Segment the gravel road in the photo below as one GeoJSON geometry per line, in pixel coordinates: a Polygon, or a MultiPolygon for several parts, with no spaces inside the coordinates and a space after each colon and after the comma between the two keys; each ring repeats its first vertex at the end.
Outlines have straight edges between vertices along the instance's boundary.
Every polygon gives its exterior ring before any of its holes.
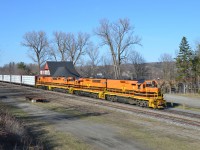
{"type": "Polygon", "coordinates": [[[175,103],[184,104],[188,106],[197,107],[195,108],[200,108],[200,98],[192,97],[188,97],[180,96],[172,94],[166,94],[165,93],[164,98],[167,102],[171,102],[175,103]]]}

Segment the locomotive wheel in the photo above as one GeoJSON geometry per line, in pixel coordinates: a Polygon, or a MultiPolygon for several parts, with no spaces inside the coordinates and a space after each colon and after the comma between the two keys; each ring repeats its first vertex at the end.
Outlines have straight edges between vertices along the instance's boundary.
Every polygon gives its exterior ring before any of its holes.
{"type": "Polygon", "coordinates": [[[141,105],[141,101],[140,100],[136,100],[136,105],[139,106],[141,105]]]}
{"type": "Polygon", "coordinates": [[[145,101],[141,101],[140,105],[141,107],[145,107],[146,103],[145,105],[145,101]]]}
{"type": "Polygon", "coordinates": [[[91,97],[97,99],[98,98],[98,94],[96,93],[91,93],[91,97]]]}
{"type": "Polygon", "coordinates": [[[74,94],[78,96],[80,95],[80,92],[78,91],[74,91],[74,94]]]}
{"type": "Polygon", "coordinates": [[[148,107],[149,106],[148,101],[144,101],[144,107],[148,107]]]}
{"type": "Polygon", "coordinates": [[[105,97],[105,100],[110,101],[109,98],[109,96],[107,94],[105,97]]]}
{"type": "Polygon", "coordinates": [[[112,99],[110,95],[106,95],[106,100],[111,101],[112,101],[112,99]]]}
{"type": "Polygon", "coordinates": [[[136,100],[132,98],[129,98],[128,103],[132,105],[136,105],[136,100]]]}
{"type": "Polygon", "coordinates": [[[113,102],[117,102],[117,97],[115,96],[111,96],[111,101],[113,102]]]}
{"type": "Polygon", "coordinates": [[[139,106],[142,107],[148,107],[148,101],[141,100],[139,103],[139,106]]]}
{"type": "Polygon", "coordinates": [[[96,93],[95,94],[95,98],[98,99],[99,98],[98,95],[100,94],[96,93]]]}

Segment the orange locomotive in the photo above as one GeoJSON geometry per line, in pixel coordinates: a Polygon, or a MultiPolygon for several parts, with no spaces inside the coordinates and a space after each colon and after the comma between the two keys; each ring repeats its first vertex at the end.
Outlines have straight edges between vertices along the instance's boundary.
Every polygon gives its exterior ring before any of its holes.
{"type": "Polygon", "coordinates": [[[138,81],[132,80],[119,80],[107,79],[85,78],[81,78],[77,79],[70,77],[66,78],[62,77],[41,76],[37,78],[36,83],[36,87],[44,88],[50,90],[60,91],[73,94],[91,97],[95,98],[104,99],[115,102],[120,102],[132,104],[144,107],[159,108],[164,108],[166,103],[161,92],[159,87],[158,89],[158,83],[154,80],[142,80],[138,81]]]}

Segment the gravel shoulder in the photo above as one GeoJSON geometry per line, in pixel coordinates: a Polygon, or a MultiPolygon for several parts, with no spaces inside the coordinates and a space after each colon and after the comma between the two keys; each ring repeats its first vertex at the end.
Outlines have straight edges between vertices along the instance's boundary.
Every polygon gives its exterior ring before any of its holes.
{"type": "Polygon", "coordinates": [[[196,108],[200,108],[200,98],[195,97],[181,96],[173,94],[166,94],[165,93],[164,98],[167,102],[171,102],[180,104],[181,105],[185,105],[190,106],[196,108]]]}

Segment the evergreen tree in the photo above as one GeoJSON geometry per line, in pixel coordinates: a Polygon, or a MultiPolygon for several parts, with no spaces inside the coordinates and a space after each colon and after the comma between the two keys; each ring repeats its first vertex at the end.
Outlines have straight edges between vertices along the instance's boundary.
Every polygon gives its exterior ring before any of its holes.
{"type": "Polygon", "coordinates": [[[31,72],[30,68],[23,62],[21,62],[17,64],[18,69],[20,70],[20,74],[30,74],[31,72]]]}
{"type": "Polygon", "coordinates": [[[191,75],[192,67],[192,52],[189,45],[187,40],[186,37],[183,37],[180,44],[179,49],[179,53],[176,59],[177,74],[177,78],[178,80],[183,82],[186,83],[190,80],[192,76],[191,77],[192,73],[191,75]]]}
{"type": "Polygon", "coordinates": [[[196,51],[193,53],[192,68],[192,73],[194,81],[193,81],[195,88],[199,90],[200,86],[199,87],[200,77],[200,44],[198,44],[197,47],[196,51]]]}

